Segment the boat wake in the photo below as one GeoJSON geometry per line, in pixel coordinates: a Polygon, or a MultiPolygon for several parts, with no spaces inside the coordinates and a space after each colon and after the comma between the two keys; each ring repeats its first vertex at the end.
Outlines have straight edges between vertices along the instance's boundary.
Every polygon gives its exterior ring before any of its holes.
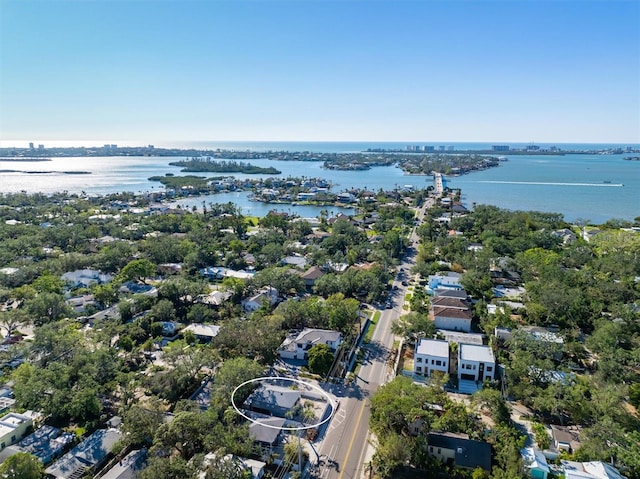
{"type": "Polygon", "coordinates": [[[551,186],[577,186],[600,187],[622,187],[625,185],[621,183],[580,183],[558,182],[539,182],[517,181],[510,181],[488,180],[483,180],[478,183],[508,184],[536,185],[551,186]]]}

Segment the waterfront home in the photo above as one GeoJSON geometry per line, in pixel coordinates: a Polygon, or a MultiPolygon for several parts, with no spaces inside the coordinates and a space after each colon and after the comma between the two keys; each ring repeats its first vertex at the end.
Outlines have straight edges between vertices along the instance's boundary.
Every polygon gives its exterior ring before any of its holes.
{"type": "Polygon", "coordinates": [[[492,349],[488,346],[461,343],[458,347],[458,376],[459,380],[483,381],[488,380],[492,380],[495,378],[496,364],[494,355],[492,349]]]}
{"type": "Polygon", "coordinates": [[[346,192],[342,192],[337,194],[336,200],[341,203],[353,203],[357,201],[357,199],[352,193],[346,192]]]}
{"type": "Polygon", "coordinates": [[[567,228],[562,229],[556,230],[552,232],[552,236],[553,235],[561,239],[564,245],[571,244],[577,240],[575,233],[571,230],[567,228]]]}
{"type": "Polygon", "coordinates": [[[438,371],[448,375],[449,371],[449,344],[447,341],[422,338],[419,342],[415,349],[414,362],[414,374],[430,377],[434,371],[438,371]]]}
{"type": "Polygon", "coordinates": [[[310,328],[306,328],[301,331],[290,334],[283,342],[278,349],[278,355],[284,359],[295,359],[304,360],[308,359],[308,352],[315,344],[326,344],[335,352],[339,347],[342,341],[342,336],[340,332],[329,330],[310,328]]]}
{"type": "Polygon", "coordinates": [[[449,466],[453,466],[471,470],[479,468],[489,472],[491,469],[491,445],[483,441],[470,440],[466,434],[457,434],[446,432],[448,433],[428,433],[427,438],[429,455],[438,459],[449,466]]]}

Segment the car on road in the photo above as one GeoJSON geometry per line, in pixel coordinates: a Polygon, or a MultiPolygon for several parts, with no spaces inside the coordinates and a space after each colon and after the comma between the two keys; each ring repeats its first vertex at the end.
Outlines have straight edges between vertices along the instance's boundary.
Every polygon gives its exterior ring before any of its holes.
{"type": "Polygon", "coordinates": [[[404,286],[408,286],[408,282],[405,280],[403,280],[401,284],[404,286]]]}

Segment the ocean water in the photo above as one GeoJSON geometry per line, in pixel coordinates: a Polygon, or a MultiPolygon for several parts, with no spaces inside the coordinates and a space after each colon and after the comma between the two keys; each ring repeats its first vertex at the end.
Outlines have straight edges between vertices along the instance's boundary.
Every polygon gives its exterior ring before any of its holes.
{"type": "MultiPolygon", "coordinates": [[[[640,162],[623,160],[624,155],[583,154],[562,156],[506,155],[507,160],[498,167],[457,177],[446,177],[448,187],[462,188],[463,200],[469,207],[475,204],[490,204],[509,209],[534,210],[562,213],[569,222],[581,218],[598,224],[612,218],[632,220],[640,215],[640,162]]],[[[101,194],[125,191],[137,192],[161,190],[162,184],[148,181],[149,177],[168,173],[181,174],[178,168],[167,164],[180,158],[173,157],[90,157],[86,158],[55,158],[48,162],[12,162],[0,161],[0,170],[22,170],[17,172],[0,171],[0,191],[5,193],[22,191],[50,193],[60,191],[79,193],[101,194]],[[91,174],[64,174],[70,171],[83,171],[91,174]]],[[[320,162],[276,162],[265,160],[250,160],[258,166],[274,166],[283,172],[281,177],[322,177],[332,181],[334,192],[353,187],[374,190],[400,188],[406,185],[424,187],[433,183],[431,176],[408,176],[394,166],[379,167],[366,171],[346,171],[324,170],[320,162]]],[[[257,143],[226,144],[202,142],[206,144],[180,145],[201,148],[231,148],[240,150],[337,151],[360,151],[367,148],[403,148],[407,143],[338,143],[257,143]]],[[[249,201],[246,193],[241,192],[186,200],[184,205],[201,207],[202,203],[233,201],[246,213],[261,216],[272,209],[295,212],[303,216],[316,216],[320,209],[316,207],[287,205],[263,205],[249,201]]],[[[558,145],[559,148],[605,149],[616,145],[558,145]]],[[[484,147],[491,144],[457,144],[456,149],[484,147]]],[[[234,175],[238,177],[256,177],[256,175],[234,175]]]]}

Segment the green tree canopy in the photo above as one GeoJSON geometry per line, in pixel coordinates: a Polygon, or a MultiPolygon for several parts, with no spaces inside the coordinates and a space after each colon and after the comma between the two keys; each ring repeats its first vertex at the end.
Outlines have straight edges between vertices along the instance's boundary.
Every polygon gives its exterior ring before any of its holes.
{"type": "Polygon", "coordinates": [[[8,479],[41,479],[44,475],[44,468],[40,460],[31,454],[22,452],[18,452],[18,453],[11,455],[0,464],[0,477],[8,479]]]}

